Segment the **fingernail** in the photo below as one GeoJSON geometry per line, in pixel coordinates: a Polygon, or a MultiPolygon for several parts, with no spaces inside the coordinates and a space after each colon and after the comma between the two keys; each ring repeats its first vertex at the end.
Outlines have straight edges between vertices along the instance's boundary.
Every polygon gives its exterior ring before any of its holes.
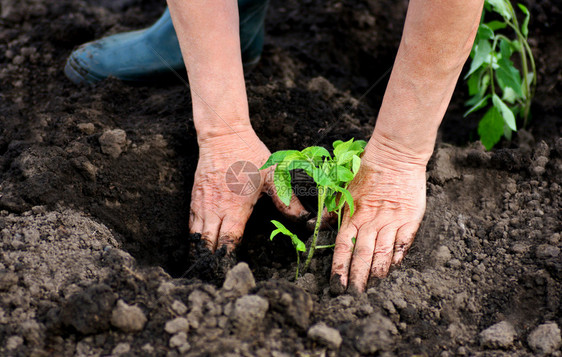
{"type": "Polygon", "coordinates": [[[393,256],[392,265],[399,267],[401,264],[403,260],[403,256],[400,254],[399,254],[394,257],[393,256]]]}
{"type": "Polygon", "coordinates": [[[303,222],[308,220],[311,214],[311,213],[305,210],[301,212],[298,219],[299,221],[303,222]]]}
{"type": "Polygon", "coordinates": [[[316,218],[311,218],[313,219],[309,219],[306,223],[306,226],[309,231],[313,231],[315,227],[316,222],[316,218]]]}

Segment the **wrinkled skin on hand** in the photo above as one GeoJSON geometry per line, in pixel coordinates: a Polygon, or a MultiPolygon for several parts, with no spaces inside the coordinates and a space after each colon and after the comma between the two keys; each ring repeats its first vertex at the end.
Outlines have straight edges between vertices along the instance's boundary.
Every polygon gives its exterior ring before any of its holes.
{"type": "Polygon", "coordinates": [[[349,189],[354,199],[356,211],[351,219],[346,211],[335,244],[330,285],[333,293],[342,293],[346,291],[352,293],[363,292],[369,279],[380,279],[386,277],[391,265],[399,265],[412,244],[425,211],[426,188],[425,161],[400,159],[396,156],[380,153],[371,147],[371,152],[366,152],[362,159],[361,166],[356,178],[350,183],[349,189]],[[352,241],[355,236],[356,240],[355,248],[352,241]]]}
{"type": "MultiPolygon", "coordinates": [[[[263,193],[269,193],[276,207],[285,215],[290,218],[295,219],[306,217],[308,213],[294,195],[288,208],[281,202],[275,193],[275,188],[273,182],[272,168],[260,171],[261,179],[255,190],[242,194],[235,192],[227,185],[226,178],[227,171],[232,164],[241,161],[247,161],[251,163],[258,169],[265,163],[270,156],[270,152],[252,130],[248,130],[207,139],[199,142],[199,159],[195,175],[192,193],[189,224],[191,233],[200,233],[210,250],[214,251],[224,245],[230,253],[240,241],[247,221],[251,215],[254,205],[263,193]]],[[[250,180],[250,175],[238,175],[241,184],[250,180]]]]}

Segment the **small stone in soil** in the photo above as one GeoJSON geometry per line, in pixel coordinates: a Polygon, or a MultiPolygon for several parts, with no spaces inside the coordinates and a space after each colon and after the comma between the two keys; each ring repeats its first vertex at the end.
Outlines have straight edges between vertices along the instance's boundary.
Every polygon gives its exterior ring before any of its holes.
{"type": "Polygon", "coordinates": [[[322,322],[314,325],[308,330],[307,335],[309,339],[316,341],[332,349],[338,350],[342,342],[342,338],[339,331],[326,325],[326,324],[322,322]]]}
{"type": "Polygon", "coordinates": [[[182,315],[186,313],[187,311],[187,307],[182,302],[178,300],[174,300],[171,307],[177,314],[182,315]]]}
{"type": "Polygon", "coordinates": [[[551,322],[540,325],[531,332],[528,337],[528,343],[532,350],[537,353],[550,354],[559,349],[562,344],[561,332],[559,328],[556,323],[551,322]]]}
{"type": "Polygon", "coordinates": [[[93,123],[81,123],[77,124],[77,126],[78,129],[85,134],[90,135],[94,133],[95,129],[95,127],[93,123]]]}
{"type": "Polygon", "coordinates": [[[113,309],[111,319],[111,324],[125,332],[135,332],[140,331],[143,329],[147,319],[141,309],[137,306],[131,306],[127,304],[122,300],[118,300],[116,307],[113,309]]]}
{"type": "Polygon", "coordinates": [[[18,281],[18,276],[13,272],[6,270],[2,270],[4,271],[0,271],[0,291],[4,290],[8,290],[12,285],[15,285],[18,281]]]}
{"type": "Polygon", "coordinates": [[[306,291],[311,294],[318,294],[320,291],[317,280],[315,275],[310,273],[307,273],[297,279],[296,284],[298,286],[302,288],[306,291]]]}
{"type": "Polygon", "coordinates": [[[179,332],[170,338],[169,342],[169,346],[172,348],[180,347],[186,344],[187,344],[187,334],[184,332],[179,332]]]}
{"type": "Polygon", "coordinates": [[[436,252],[435,253],[434,257],[435,257],[436,264],[441,266],[448,262],[451,258],[451,254],[449,248],[446,246],[444,246],[443,245],[438,247],[436,252]]]}
{"type": "Polygon", "coordinates": [[[141,349],[142,351],[147,353],[148,354],[152,354],[154,351],[154,347],[149,343],[146,344],[141,347],[141,349]]]}
{"type": "Polygon", "coordinates": [[[512,324],[506,321],[502,321],[489,327],[481,332],[479,336],[481,344],[485,347],[494,349],[497,348],[507,348],[512,345],[513,342],[516,335],[516,332],[512,324]]]}
{"type": "Polygon", "coordinates": [[[189,328],[188,320],[187,319],[182,317],[179,317],[174,319],[167,322],[166,321],[165,327],[165,331],[170,334],[175,334],[181,332],[187,332],[189,328]]]}
{"type": "Polygon", "coordinates": [[[130,350],[130,345],[127,343],[118,343],[112,351],[112,355],[120,355],[128,353],[130,350]]]}
{"type": "Polygon", "coordinates": [[[11,337],[7,339],[6,346],[5,346],[7,350],[13,350],[18,348],[23,342],[23,338],[20,336],[11,336],[11,337]]]}
{"type": "Polygon", "coordinates": [[[394,342],[394,336],[398,334],[398,331],[392,321],[378,313],[376,313],[367,318],[359,320],[353,324],[351,337],[353,336],[355,346],[360,353],[365,354],[372,354],[380,350],[384,351],[391,349],[394,342]]]}
{"type": "Polygon", "coordinates": [[[251,333],[260,323],[264,318],[269,306],[268,301],[263,297],[256,295],[246,295],[236,300],[232,314],[232,318],[236,327],[237,327],[239,332],[244,333],[251,333]]]}
{"type": "Polygon", "coordinates": [[[79,332],[86,335],[100,332],[108,329],[110,325],[110,321],[114,304],[117,297],[110,287],[104,284],[90,285],[90,287],[71,296],[63,305],[60,316],[61,321],[64,325],[71,326],[79,332]]]}
{"type": "Polygon", "coordinates": [[[99,141],[101,148],[102,152],[110,156],[115,159],[119,157],[123,150],[126,144],[126,134],[124,130],[120,129],[116,129],[112,130],[107,130],[100,136],[99,141]]]}
{"type": "Polygon", "coordinates": [[[560,248],[547,244],[541,244],[536,248],[536,252],[535,253],[537,258],[540,259],[554,258],[558,256],[560,253],[560,248]]]}
{"type": "Polygon", "coordinates": [[[225,280],[222,287],[222,294],[226,297],[236,298],[247,294],[252,289],[256,286],[255,280],[253,275],[247,263],[241,262],[235,266],[227,272],[225,280]]]}

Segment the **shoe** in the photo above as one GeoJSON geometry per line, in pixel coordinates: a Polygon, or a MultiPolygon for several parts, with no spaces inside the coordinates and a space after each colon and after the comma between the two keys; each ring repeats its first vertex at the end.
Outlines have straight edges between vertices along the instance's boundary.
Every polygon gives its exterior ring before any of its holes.
{"type": "MultiPolygon", "coordinates": [[[[163,76],[173,75],[177,72],[185,73],[185,67],[177,38],[168,9],[164,13],[158,21],[147,29],[117,34],[84,44],[70,54],[64,69],[65,75],[73,82],[77,84],[92,84],[111,76],[115,77],[123,81],[140,83],[162,80],[163,76]]],[[[251,70],[259,61],[263,47],[264,35],[264,20],[269,0],[239,0],[240,34],[242,57],[245,73],[251,70]]]]}

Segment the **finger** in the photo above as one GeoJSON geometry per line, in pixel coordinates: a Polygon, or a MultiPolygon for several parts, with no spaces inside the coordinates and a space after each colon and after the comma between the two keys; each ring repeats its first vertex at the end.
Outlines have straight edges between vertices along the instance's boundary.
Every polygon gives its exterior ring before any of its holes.
{"type": "Polygon", "coordinates": [[[203,225],[202,234],[201,238],[205,241],[207,246],[213,253],[216,249],[217,240],[220,229],[221,223],[221,219],[215,214],[207,214],[203,216],[203,225]]]}
{"type": "Polygon", "coordinates": [[[270,195],[274,204],[279,211],[287,217],[295,221],[299,220],[307,219],[310,213],[306,210],[294,193],[292,194],[289,206],[286,206],[281,200],[277,194],[277,191],[271,179],[267,179],[263,189],[270,195]]]}
{"type": "Polygon", "coordinates": [[[189,223],[190,233],[192,234],[197,233],[201,233],[203,230],[203,220],[192,208],[190,211],[189,219],[189,223]]]}
{"type": "Polygon", "coordinates": [[[348,290],[350,293],[355,294],[363,292],[367,283],[369,277],[375,248],[375,244],[377,236],[377,232],[373,224],[365,224],[359,229],[356,244],[353,253],[350,270],[350,280],[348,290]]]}
{"type": "Polygon", "coordinates": [[[410,248],[414,240],[417,230],[419,229],[420,223],[416,222],[412,222],[405,225],[400,228],[397,232],[392,261],[392,265],[399,265],[410,248]]]}
{"type": "Polygon", "coordinates": [[[387,276],[393,256],[394,244],[396,238],[397,228],[389,225],[388,225],[379,230],[377,235],[372,265],[370,275],[372,279],[381,279],[387,276]]]}
{"type": "MultiPolygon", "coordinates": [[[[328,213],[326,209],[324,209],[322,215],[322,220],[320,225],[320,229],[325,229],[337,223],[337,214],[334,212],[329,212],[328,213]]],[[[316,228],[315,227],[317,221],[317,217],[316,217],[309,219],[306,224],[308,230],[312,231],[316,228]]]]}
{"type": "Polygon", "coordinates": [[[240,242],[242,238],[244,231],[246,223],[249,217],[247,214],[242,214],[240,215],[231,215],[223,219],[218,237],[217,249],[219,249],[226,245],[227,252],[232,252],[240,242]]]}
{"type": "Polygon", "coordinates": [[[352,239],[357,236],[357,228],[347,220],[343,225],[336,238],[333,257],[332,268],[332,273],[330,281],[330,291],[334,294],[342,294],[347,289],[349,270],[354,245],[352,239]]]}

